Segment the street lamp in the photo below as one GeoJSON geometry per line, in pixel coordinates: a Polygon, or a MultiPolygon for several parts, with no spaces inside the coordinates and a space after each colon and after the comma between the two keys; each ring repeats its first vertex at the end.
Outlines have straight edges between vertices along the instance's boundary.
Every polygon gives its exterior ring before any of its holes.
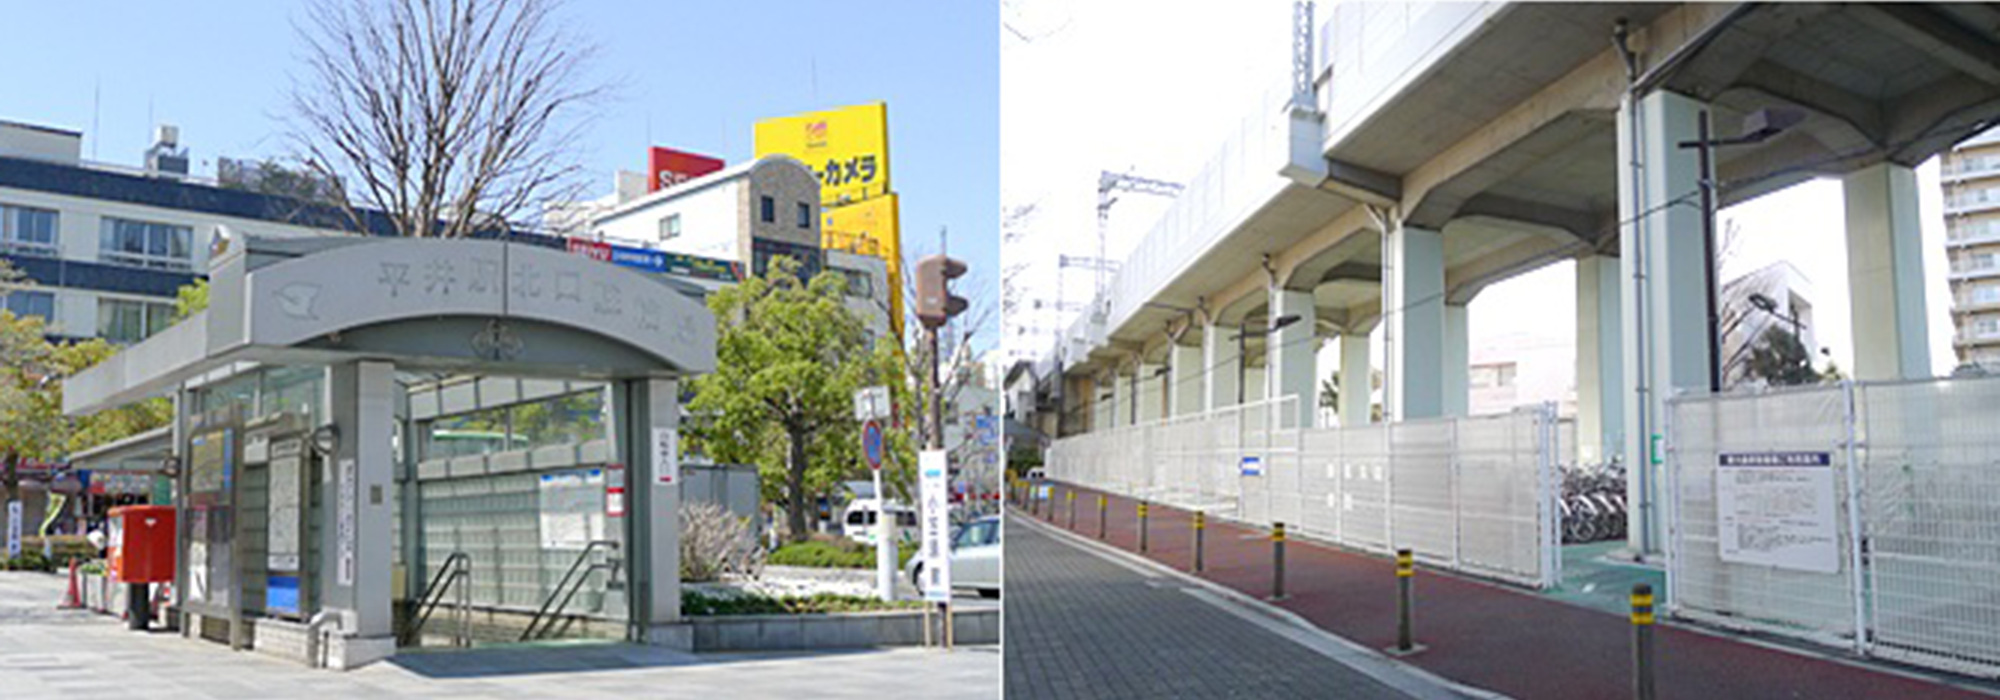
{"type": "Polygon", "coordinates": [[[1265,337],[1301,320],[1301,316],[1297,314],[1285,314],[1272,320],[1267,328],[1253,330],[1247,328],[1235,335],[1238,347],[1237,405],[1242,405],[1245,401],[1245,377],[1247,372],[1246,337],[1265,337]]]}
{"type": "Polygon", "coordinates": [[[1710,384],[1711,392],[1720,392],[1722,380],[1718,311],[1716,306],[1718,294],[1715,254],[1716,185],[1712,171],[1712,151],[1718,147],[1755,144],[1763,142],[1804,120],[1804,113],[1789,109],[1762,109],[1745,116],[1740,136],[1729,138],[1711,139],[1710,112],[1704,108],[1698,113],[1697,140],[1678,142],[1678,148],[1698,150],[1703,235],[1710,384]]]}

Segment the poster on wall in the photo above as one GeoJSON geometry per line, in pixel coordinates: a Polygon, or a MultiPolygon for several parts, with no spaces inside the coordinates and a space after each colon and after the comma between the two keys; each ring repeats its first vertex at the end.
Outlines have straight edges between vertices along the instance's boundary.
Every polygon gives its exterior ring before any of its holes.
{"type": "Polygon", "coordinates": [[[355,580],[356,556],[355,552],[356,538],[357,487],[358,473],[356,461],[350,458],[340,460],[337,506],[337,583],[342,586],[352,586],[355,580]]]}
{"type": "Polygon", "coordinates": [[[679,478],[678,449],[678,431],[674,428],[654,427],[652,431],[652,443],[654,448],[653,463],[656,485],[661,486],[677,486],[679,478]]]}
{"type": "Polygon", "coordinates": [[[605,515],[603,511],[604,474],[601,468],[554,471],[541,474],[538,479],[539,525],[541,544],[544,549],[583,549],[593,540],[605,539],[605,515]]]}
{"type": "Polygon", "coordinates": [[[1833,469],[1829,452],[1720,453],[1716,479],[1719,556],[1723,561],[1821,573],[1838,573],[1840,566],[1833,469]]]}

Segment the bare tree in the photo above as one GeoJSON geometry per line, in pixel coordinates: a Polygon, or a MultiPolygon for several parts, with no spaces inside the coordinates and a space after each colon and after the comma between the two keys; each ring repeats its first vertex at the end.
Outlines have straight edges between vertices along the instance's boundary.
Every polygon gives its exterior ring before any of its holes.
{"type": "Polygon", "coordinates": [[[576,146],[590,106],[608,90],[585,75],[596,49],[557,20],[561,0],[315,0],[298,30],[305,49],[305,77],[295,80],[291,95],[294,155],[310,170],[334,183],[334,199],[357,227],[366,227],[361,207],[382,211],[399,236],[460,237],[522,221],[548,203],[574,200],[582,186],[576,146]]]}

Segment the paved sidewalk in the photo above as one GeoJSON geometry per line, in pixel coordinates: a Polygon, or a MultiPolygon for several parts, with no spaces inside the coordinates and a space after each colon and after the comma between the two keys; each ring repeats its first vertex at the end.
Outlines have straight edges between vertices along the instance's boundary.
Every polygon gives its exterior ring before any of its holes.
{"type": "Polygon", "coordinates": [[[782,697],[823,699],[900,697],[990,699],[999,696],[1000,652],[996,647],[967,647],[948,654],[920,649],[870,650],[834,653],[688,654],[628,644],[604,643],[412,653],[349,672],[314,670],[292,662],[163,633],[134,633],[112,617],[52,609],[62,593],[62,578],[0,571],[0,698],[85,700],[176,699],[225,700],[283,698],[341,699],[417,698],[463,700],[782,697]]]}
{"type": "Polygon", "coordinates": [[[1199,598],[1205,591],[1169,577],[1131,568],[1017,522],[1011,515],[1006,526],[1008,605],[1005,660],[1007,697],[1046,699],[1083,698],[1404,698],[1409,696],[1321,654],[1199,598]]]}
{"type": "MultiPolygon", "coordinates": [[[[1605,698],[1630,696],[1630,624],[1624,617],[1477,580],[1420,569],[1415,579],[1415,637],[1429,649],[1406,661],[1456,682],[1521,698],[1605,698]]],[[[1659,689],[1663,698],[1992,698],[1965,689],[1663,624],[1657,632],[1659,689]]],[[[1294,538],[1287,544],[1287,599],[1279,604],[1332,633],[1374,648],[1389,647],[1395,640],[1395,582],[1392,561],[1294,538]]],[[[1206,579],[1260,598],[1271,593],[1271,545],[1267,532],[1210,519],[1205,541],[1206,579]]],[[[1148,558],[1186,571],[1191,562],[1190,514],[1154,503],[1150,510],[1148,558]]],[[[1110,494],[1107,541],[1130,552],[1138,549],[1136,501],[1110,494]]],[[[1096,492],[1078,488],[1076,533],[1097,537],[1096,492]]],[[[1064,495],[1072,487],[1055,485],[1056,525],[1070,525],[1064,495]]]]}

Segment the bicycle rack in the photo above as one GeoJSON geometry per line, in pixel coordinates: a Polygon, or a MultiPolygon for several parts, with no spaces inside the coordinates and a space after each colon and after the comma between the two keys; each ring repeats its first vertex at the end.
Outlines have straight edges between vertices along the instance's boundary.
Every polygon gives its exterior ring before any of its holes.
{"type": "Polygon", "coordinates": [[[419,600],[417,616],[405,630],[401,644],[414,645],[420,640],[422,629],[447,594],[455,589],[457,593],[457,603],[452,614],[458,623],[457,632],[453,637],[453,646],[471,646],[470,625],[471,621],[470,598],[471,567],[469,555],[462,551],[454,551],[448,556],[439,568],[439,575],[430,581],[419,600]]]}
{"type": "Polygon", "coordinates": [[[618,558],[608,555],[604,561],[585,565],[594,551],[600,546],[615,552],[619,543],[609,540],[595,540],[588,543],[550,593],[522,633],[519,640],[524,642],[543,637],[554,631],[555,618],[560,616],[575,594],[595,571],[604,570],[616,577],[618,558]]]}

